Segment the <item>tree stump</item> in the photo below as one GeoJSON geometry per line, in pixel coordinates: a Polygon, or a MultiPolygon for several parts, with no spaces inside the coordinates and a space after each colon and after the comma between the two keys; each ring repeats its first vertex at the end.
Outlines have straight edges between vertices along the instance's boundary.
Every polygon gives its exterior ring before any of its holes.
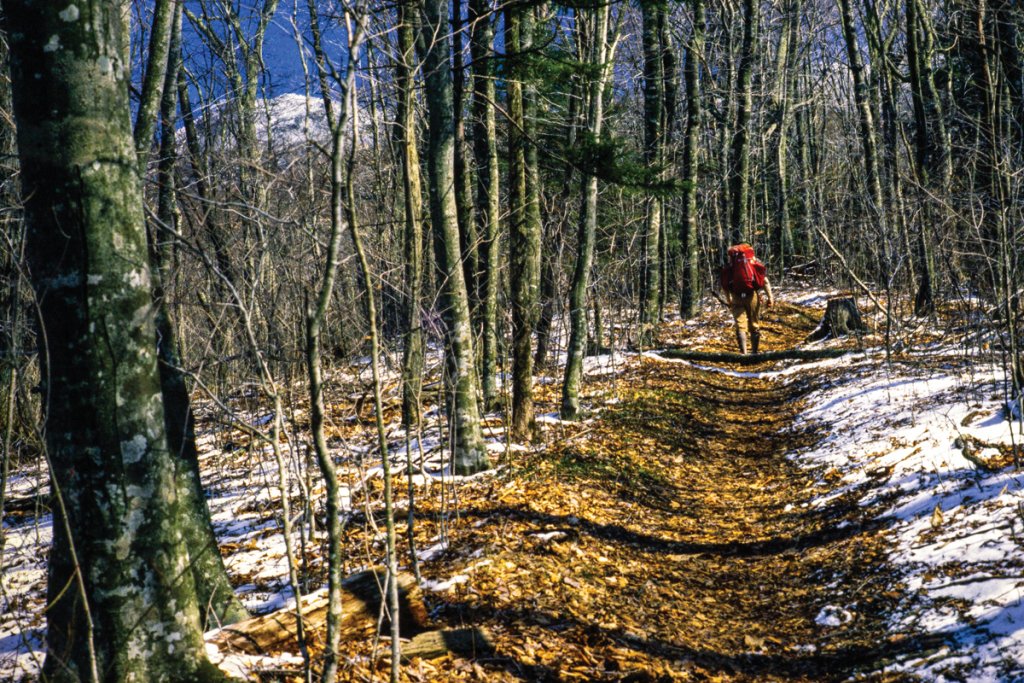
{"type": "MultiPolygon", "coordinates": [[[[218,631],[206,640],[222,650],[256,655],[269,654],[292,648],[297,641],[297,622],[294,608],[288,608],[237,623],[218,631]]],[[[341,629],[343,639],[370,637],[376,632],[386,571],[379,569],[356,573],[342,581],[342,606],[341,629]]],[[[400,609],[399,625],[403,636],[410,637],[423,631],[428,620],[420,589],[411,574],[398,574],[400,609]]],[[[302,598],[303,621],[307,634],[323,628],[327,620],[328,598],[326,588],[302,598]]],[[[384,633],[388,633],[389,621],[385,618],[381,627],[384,633]]]]}
{"type": "Polygon", "coordinates": [[[806,341],[818,341],[826,339],[859,334],[870,330],[862,319],[854,297],[828,299],[825,313],[817,329],[808,336],[806,341]]]}

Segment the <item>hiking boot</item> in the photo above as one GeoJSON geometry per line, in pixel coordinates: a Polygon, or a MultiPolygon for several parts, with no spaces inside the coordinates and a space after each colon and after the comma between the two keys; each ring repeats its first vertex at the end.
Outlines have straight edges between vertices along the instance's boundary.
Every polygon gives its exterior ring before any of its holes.
{"type": "Polygon", "coordinates": [[[739,353],[742,355],[746,355],[747,351],[747,336],[745,332],[737,330],[736,335],[739,348],[739,353]]]}
{"type": "Polygon", "coordinates": [[[759,352],[760,336],[761,336],[759,331],[757,331],[752,333],[751,338],[751,349],[753,354],[757,354],[759,352]]]}

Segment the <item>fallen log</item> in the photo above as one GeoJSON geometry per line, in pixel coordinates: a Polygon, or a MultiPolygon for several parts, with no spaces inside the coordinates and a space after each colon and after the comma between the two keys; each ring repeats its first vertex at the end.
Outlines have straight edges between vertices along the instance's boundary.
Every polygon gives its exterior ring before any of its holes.
{"type": "MultiPolygon", "coordinates": [[[[296,612],[293,607],[239,622],[216,632],[206,640],[222,650],[257,655],[269,654],[294,649],[298,636],[296,612]]],[[[377,628],[381,609],[382,592],[386,571],[379,569],[356,573],[342,581],[342,606],[341,629],[343,639],[371,637],[377,628]]],[[[427,622],[427,615],[419,585],[411,575],[399,573],[398,580],[400,607],[399,626],[404,637],[412,637],[423,631],[427,622]]],[[[328,607],[328,596],[325,588],[302,598],[303,623],[307,634],[325,627],[328,607]]],[[[386,634],[390,627],[386,617],[381,626],[381,631],[386,634]]]]}
{"type": "Polygon", "coordinates": [[[479,628],[460,628],[462,629],[441,630],[424,632],[412,638],[410,642],[403,644],[401,653],[404,660],[408,661],[414,658],[435,659],[450,654],[470,659],[493,654],[495,648],[487,632],[479,628]]]}
{"type": "Polygon", "coordinates": [[[731,363],[745,365],[753,365],[766,362],[784,360],[818,360],[835,358],[858,351],[858,349],[845,348],[841,349],[795,349],[757,353],[744,355],[732,352],[706,352],[683,349],[665,349],[654,353],[668,359],[711,362],[731,363]]]}

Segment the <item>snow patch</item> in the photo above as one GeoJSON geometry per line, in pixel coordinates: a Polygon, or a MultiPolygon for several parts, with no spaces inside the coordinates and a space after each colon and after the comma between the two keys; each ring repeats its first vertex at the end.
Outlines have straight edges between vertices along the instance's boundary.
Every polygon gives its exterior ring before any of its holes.
{"type": "MultiPolygon", "coordinates": [[[[919,358],[886,364],[876,351],[855,362],[846,357],[816,364],[822,387],[810,393],[794,429],[825,427],[828,432],[813,449],[788,456],[805,467],[834,472],[836,488],[812,501],[812,507],[822,507],[844,494],[855,493],[869,515],[889,520],[894,546],[889,560],[902,572],[908,596],[891,624],[894,631],[925,633],[945,638],[945,650],[891,665],[885,670],[905,673],[931,681],[957,680],[970,682],[1021,681],[1019,663],[1024,661],[1024,579],[1019,574],[1021,511],[1024,507],[1024,475],[1011,469],[987,469],[978,464],[1005,454],[1015,444],[1020,448],[1019,423],[1009,423],[1000,396],[1002,369],[959,353],[958,348],[929,348],[927,366],[919,358]]],[[[815,621],[826,628],[843,624],[845,609],[825,607],[815,621]]]]}
{"type": "Polygon", "coordinates": [[[853,619],[853,615],[847,610],[837,606],[831,605],[827,605],[821,609],[815,619],[815,623],[824,627],[837,627],[847,623],[853,619]]]}
{"type": "Polygon", "coordinates": [[[457,585],[463,584],[469,582],[469,576],[465,574],[458,574],[446,580],[441,581],[429,580],[424,580],[421,584],[423,589],[435,592],[445,592],[452,589],[457,585]]]}

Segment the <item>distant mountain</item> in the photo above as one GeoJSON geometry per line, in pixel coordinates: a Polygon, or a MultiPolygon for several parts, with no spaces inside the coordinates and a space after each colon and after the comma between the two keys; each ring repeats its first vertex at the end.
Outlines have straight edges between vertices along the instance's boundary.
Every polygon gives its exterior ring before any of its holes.
{"type": "MultiPolygon", "coordinates": [[[[329,144],[331,135],[321,98],[289,93],[258,102],[259,111],[256,116],[256,135],[264,149],[269,141],[272,148],[277,154],[285,154],[302,149],[311,141],[324,145],[329,144]]],[[[238,122],[234,119],[235,111],[222,100],[196,114],[201,130],[208,131],[211,138],[218,141],[231,140],[237,135],[238,122]]],[[[179,129],[178,136],[183,139],[184,129],[179,129]]]]}
{"type": "Polygon", "coordinates": [[[267,140],[267,122],[269,121],[272,134],[273,148],[279,151],[305,145],[309,139],[324,145],[330,141],[331,133],[325,113],[323,100],[319,97],[308,97],[298,94],[288,93],[273,98],[265,103],[267,108],[266,113],[257,124],[257,135],[264,144],[267,140]]]}

